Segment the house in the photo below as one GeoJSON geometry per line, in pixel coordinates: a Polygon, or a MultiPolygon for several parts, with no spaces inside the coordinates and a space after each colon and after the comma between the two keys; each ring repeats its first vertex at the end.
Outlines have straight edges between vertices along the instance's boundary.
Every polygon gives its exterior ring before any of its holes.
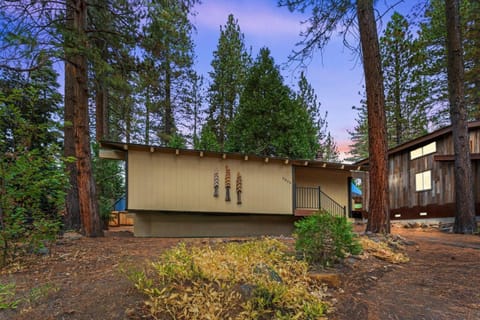
{"type": "MultiPolygon", "coordinates": [[[[419,219],[452,220],[455,213],[454,155],[452,131],[451,125],[400,145],[389,150],[388,155],[390,216],[391,220],[419,219]]],[[[480,213],[480,120],[468,123],[469,133],[469,139],[472,163],[474,185],[472,185],[475,199],[477,217],[480,213]]],[[[364,166],[368,164],[368,158],[355,164],[364,166]]],[[[368,203],[368,199],[363,199],[364,203],[368,203]]]]}
{"type": "Polygon", "coordinates": [[[100,157],[126,161],[127,197],[127,209],[130,214],[134,214],[134,234],[139,237],[238,236],[291,234],[293,227],[293,222],[322,208],[327,210],[333,214],[344,215],[351,209],[350,201],[351,170],[362,168],[358,166],[320,161],[298,160],[233,153],[190,150],[111,142],[101,142],[100,157]]]}

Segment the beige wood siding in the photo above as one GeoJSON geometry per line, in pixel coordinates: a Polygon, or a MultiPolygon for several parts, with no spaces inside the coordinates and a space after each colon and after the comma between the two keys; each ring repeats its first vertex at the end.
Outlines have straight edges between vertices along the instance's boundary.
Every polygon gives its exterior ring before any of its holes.
{"type": "Polygon", "coordinates": [[[192,156],[136,151],[129,151],[128,158],[128,205],[129,209],[160,211],[250,213],[273,214],[292,214],[292,170],[290,165],[286,165],[279,162],[270,162],[237,160],[192,156]],[[226,164],[231,169],[231,202],[225,202],[225,168],[226,164]],[[242,204],[237,205],[236,183],[237,172],[241,173],[243,186],[242,199],[242,204]],[[219,197],[215,199],[213,185],[214,173],[217,169],[219,174],[219,197]]]}
{"type": "Polygon", "coordinates": [[[351,175],[351,173],[347,171],[320,168],[300,167],[295,167],[295,182],[297,187],[319,187],[320,185],[321,190],[342,206],[346,206],[348,209],[348,179],[351,175]]]}

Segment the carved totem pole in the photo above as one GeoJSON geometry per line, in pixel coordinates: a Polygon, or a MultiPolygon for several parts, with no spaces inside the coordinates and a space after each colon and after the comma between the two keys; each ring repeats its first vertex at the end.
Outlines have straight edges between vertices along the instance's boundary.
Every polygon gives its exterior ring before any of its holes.
{"type": "Polygon", "coordinates": [[[237,172],[236,184],[237,200],[237,204],[241,204],[242,202],[241,198],[242,190],[242,177],[240,173],[241,172],[237,172]]]}
{"type": "Polygon", "coordinates": [[[226,169],[225,180],[226,196],[225,201],[229,202],[230,201],[231,201],[230,197],[231,179],[231,175],[230,168],[227,166],[225,166],[226,169]]]}

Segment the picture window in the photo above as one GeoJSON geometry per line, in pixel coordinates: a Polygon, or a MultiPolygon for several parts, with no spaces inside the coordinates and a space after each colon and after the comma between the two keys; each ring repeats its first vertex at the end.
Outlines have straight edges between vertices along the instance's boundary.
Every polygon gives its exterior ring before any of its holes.
{"type": "Polygon", "coordinates": [[[421,172],[416,174],[415,177],[415,182],[416,186],[415,190],[418,191],[432,190],[431,174],[431,170],[427,171],[421,172]]]}

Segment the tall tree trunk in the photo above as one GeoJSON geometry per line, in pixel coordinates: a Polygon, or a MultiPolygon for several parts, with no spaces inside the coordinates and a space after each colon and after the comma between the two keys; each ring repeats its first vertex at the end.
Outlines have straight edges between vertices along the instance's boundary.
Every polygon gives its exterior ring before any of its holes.
{"type": "MultiPolygon", "coordinates": [[[[396,131],[395,136],[395,140],[397,146],[402,142],[401,136],[405,133],[401,131],[403,131],[402,118],[401,94],[400,83],[401,72],[398,61],[399,59],[397,55],[395,66],[395,80],[394,97],[395,123],[396,131]]],[[[388,141],[387,146],[388,148],[388,141]]]]}
{"type": "Polygon", "coordinates": [[[452,126],[455,160],[454,168],[455,180],[455,185],[456,207],[454,229],[454,233],[472,233],[476,232],[475,210],[473,191],[472,169],[470,157],[468,125],[467,124],[467,111],[465,105],[464,71],[463,52],[460,27],[459,4],[459,0],[445,0],[447,35],[447,64],[449,95],[450,109],[450,114],[452,126]]]}
{"type": "Polygon", "coordinates": [[[145,104],[146,112],[145,131],[145,144],[148,145],[149,145],[150,141],[149,137],[150,135],[150,108],[151,110],[150,103],[150,96],[149,87],[147,84],[146,95],[146,100],[145,104]]]}
{"type": "Polygon", "coordinates": [[[388,190],[387,142],[384,89],[380,55],[376,25],[374,14],[373,0],[357,0],[357,11],[362,51],[367,96],[369,151],[370,179],[370,195],[368,221],[366,231],[377,233],[390,233],[388,190]]]}
{"type": "MultiPolygon", "coordinates": [[[[73,71],[74,66],[71,62],[71,55],[68,53],[70,48],[66,47],[65,71],[64,118],[64,155],[66,158],[75,157],[75,135],[73,127],[75,104],[74,89],[73,84],[75,80],[73,71]]],[[[80,213],[77,180],[77,167],[76,162],[69,162],[66,168],[69,175],[69,186],[66,197],[66,205],[64,219],[64,230],[80,230],[81,225],[80,218],[80,213]]],[[[73,27],[74,2],[68,1],[66,9],[66,26],[69,31],[72,31],[73,27]]]]}
{"type": "MultiPolygon", "coordinates": [[[[87,236],[102,236],[103,232],[100,220],[95,186],[92,169],[88,117],[87,59],[84,54],[76,52],[71,55],[69,74],[66,78],[66,87],[71,86],[73,92],[69,100],[72,104],[74,109],[73,125],[75,145],[75,153],[77,161],[77,174],[78,196],[80,212],[81,232],[87,236]],[[67,80],[72,82],[67,84],[67,80]]],[[[86,44],[85,36],[85,30],[87,7],[86,0],[68,0],[67,5],[72,6],[73,10],[73,21],[72,30],[78,41],[76,44],[85,48],[86,44]]],[[[74,46],[69,46],[70,51],[74,46]]]]}
{"type": "MultiPolygon", "coordinates": [[[[171,82],[171,73],[172,71],[170,67],[170,61],[167,52],[167,56],[165,68],[165,105],[164,116],[165,114],[164,121],[164,135],[163,140],[167,143],[170,141],[174,132],[174,124],[171,90],[172,83],[171,82]]],[[[167,49],[168,51],[168,46],[167,49]]]]}

